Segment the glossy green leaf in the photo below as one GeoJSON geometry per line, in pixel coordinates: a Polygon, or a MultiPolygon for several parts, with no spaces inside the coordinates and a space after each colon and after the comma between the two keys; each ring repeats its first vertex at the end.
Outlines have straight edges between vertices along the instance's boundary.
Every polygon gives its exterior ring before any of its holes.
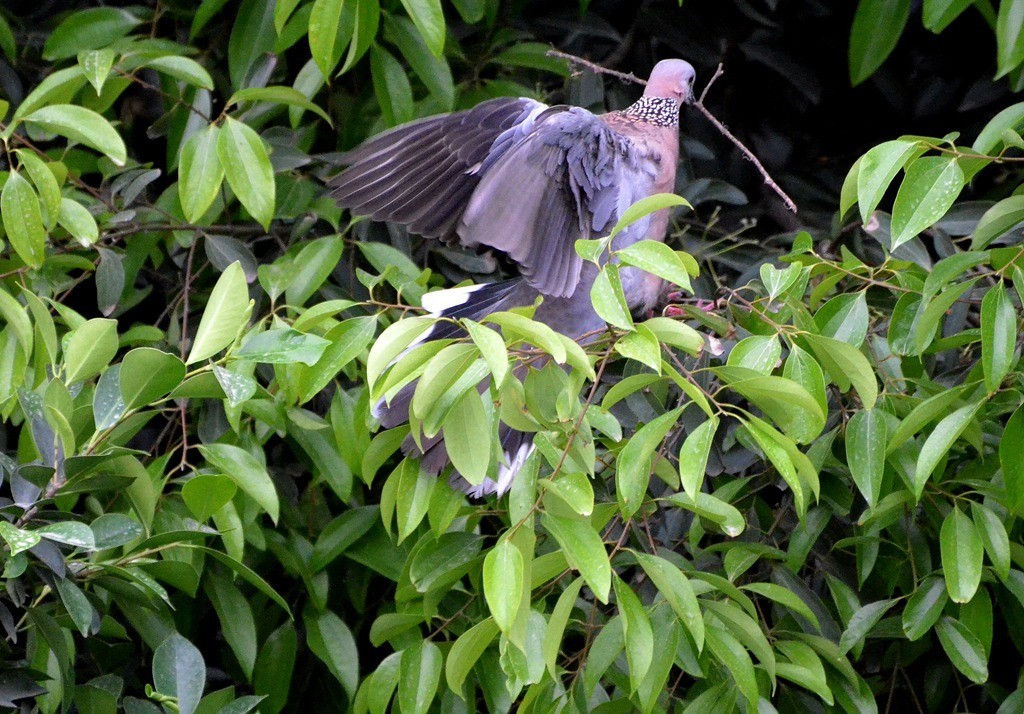
{"type": "Polygon", "coordinates": [[[20,173],[13,171],[9,175],[0,192],[0,212],[8,238],[20,258],[29,266],[40,268],[45,256],[46,235],[39,198],[29,182],[20,173]]]}
{"type": "Polygon", "coordinates": [[[182,714],[192,714],[198,706],[206,680],[206,667],[201,652],[190,642],[178,633],[173,633],[154,651],[152,665],[154,686],[158,692],[177,698],[177,709],[182,714]]]}
{"type": "Polygon", "coordinates": [[[895,249],[935,223],[946,214],[966,183],[966,177],[956,158],[944,157],[924,157],[913,162],[908,169],[895,200],[892,217],[892,241],[891,248],[895,249]]]}
{"type": "Polygon", "coordinates": [[[981,312],[982,363],[986,386],[989,392],[997,391],[1012,366],[1017,339],[1017,331],[1018,320],[1017,313],[1007,292],[1004,281],[1000,280],[994,287],[987,291],[982,301],[981,312]]]}
{"type": "Polygon", "coordinates": [[[693,639],[698,651],[703,649],[705,631],[704,622],[694,588],[680,569],[663,558],[649,554],[637,552],[633,554],[645,572],[671,607],[693,639]]]}
{"type": "Polygon", "coordinates": [[[954,507],[953,511],[944,519],[940,534],[940,551],[944,577],[948,594],[953,601],[961,604],[969,602],[973,597],[980,583],[983,563],[983,542],[971,520],[958,507],[954,507]]]}
{"type": "Polygon", "coordinates": [[[958,409],[941,420],[925,441],[918,457],[914,476],[915,496],[919,500],[928,480],[941,460],[947,455],[953,445],[968,427],[981,407],[982,402],[974,402],[958,409]]]}
{"type": "Polygon", "coordinates": [[[570,566],[577,570],[600,601],[607,602],[611,586],[611,570],[607,552],[599,535],[588,521],[571,519],[545,513],[542,517],[542,524],[551,534],[559,544],[570,566]]]}
{"type": "Polygon", "coordinates": [[[496,624],[505,633],[509,632],[517,616],[521,600],[524,572],[523,556],[518,548],[507,538],[502,538],[488,553],[484,560],[483,569],[483,585],[486,602],[496,624]]]}
{"type": "Polygon", "coordinates": [[[444,49],[446,30],[445,20],[442,9],[440,0],[401,0],[403,6],[415,25],[427,47],[432,52],[434,56],[440,58],[444,49]]]}
{"type": "MultiPolygon", "coordinates": [[[[857,178],[857,192],[859,209],[862,220],[866,222],[878,205],[891,183],[898,173],[918,150],[918,142],[910,140],[893,140],[877,145],[866,153],[860,160],[860,166],[857,178]]],[[[863,6],[863,5],[858,5],[858,14],[863,6]]]]}
{"type": "Polygon", "coordinates": [[[118,347],[117,324],[115,320],[97,318],[88,321],[73,331],[64,348],[64,381],[69,385],[89,378],[95,375],[108,365],[115,355],[118,347]]]}
{"type": "Polygon", "coordinates": [[[623,517],[628,519],[639,509],[646,495],[655,454],[668,432],[675,424],[683,408],[678,408],[659,416],[639,429],[629,441],[619,454],[616,461],[616,492],[623,517]]]}
{"type": "Polygon", "coordinates": [[[885,455],[888,436],[887,431],[887,422],[879,409],[868,409],[856,412],[848,423],[846,433],[846,456],[854,482],[870,507],[874,507],[879,498],[885,464],[885,455]]]}
{"type": "Polygon", "coordinates": [[[964,624],[948,616],[942,618],[936,626],[936,632],[943,649],[955,667],[970,680],[979,684],[985,683],[988,678],[987,658],[982,644],[977,638],[964,624]]]}
{"type": "Polygon", "coordinates": [[[999,4],[999,9],[996,26],[997,60],[998,70],[996,75],[997,79],[1005,75],[1018,66],[1024,59],[1024,0],[1002,0],[999,4]]]}
{"type": "Polygon", "coordinates": [[[434,642],[424,641],[416,644],[402,652],[398,690],[398,701],[402,711],[411,714],[426,714],[435,696],[440,677],[442,665],[442,654],[434,642]]]}
{"type": "Polygon", "coordinates": [[[259,135],[247,125],[227,115],[217,135],[217,153],[227,181],[235,195],[254,219],[267,229],[274,215],[275,205],[275,191],[274,174],[266,147],[259,135]]]}
{"type": "Polygon", "coordinates": [[[250,453],[239,447],[227,444],[209,444],[198,446],[203,455],[219,472],[231,478],[239,488],[253,498],[270,516],[273,521],[277,522],[279,511],[279,500],[275,486],[264,465],[250,453]]]}
{"type": "Polygon", "coordinates": [[[1006,493],[1006,504],[1011,513],[1018,515],[1024,514],[1024,407],[1019,407],[1007,421],[999,445],[999,459],[1002,470],[1004,486],[1006,493]]]}
{"type": "Polygon", "coordinates": [[[182,148],[179,166],[180,185],[178,193],[186,220],[194,223],[199,221],[213,203],[219,193],[224,176],[224,170],[218,154],[218,135],[220,130],[217,125],[211,124],[206,128],[192,135],[182,148]]]}
{"type": "Polygon", "coordinates": [[[910,14],[910,0],[860,0],[853,19],[849,48],[849,66],[851,83],[856,86],[872,75],[881,65],[893,50],[902,34],[910,14]]]}
{"type": "Polygon", "coordinates": [[[600,317],[610,324],[628,331],[633,329],[633,323],[623,291],[617,266],[613,265],[606,265],[598,274],[591,288],[590,296],[595,310],[600,317]]]}
{"type": "Polygon", "coordinates": [[[251,309],[249,301],[247,284],[240,264],[236,262],[227,267],[218,279],[211,293],[204,310],[186,364],[191,364],[208,358],[219,352],[231,344],[245,325],[251,309]]]}
{"type": "Polygon", "coordinates": [[[61,135],[73,141],[84,144],[104,154],[120,167],[127,161],[127,150],[121,137],[108,121],[95,112],[84,107],[68,104],[58,104],[43,107],[24,117],[23,121],[46,131],[61,135]]]}
{"type": "Polygon", "coordinates": [[[629,586],[615,575],[613,583],[617,606],[622,624],[631,688],[635,692],[649,669],[654,656],[654,635],[649,618],[639,599],[629,586]]]}
{"type": "Polygon", "coordinates": [[[153,348],[143,347],[132,350],[126,354],[121,364],[120,379],[120,386],[122,398],[127,408],[132,409],[149,404],[168,394],[183,381],[186,371],[185,364],[176,356],[153,348]]]}

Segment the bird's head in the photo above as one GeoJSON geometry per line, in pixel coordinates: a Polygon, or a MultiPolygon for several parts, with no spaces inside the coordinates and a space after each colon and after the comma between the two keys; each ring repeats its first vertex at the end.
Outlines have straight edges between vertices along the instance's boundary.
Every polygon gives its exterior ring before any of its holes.
{"type": "Polygon", "coordinates": [[[693,85],[696,74],[692,65],[684,60],[672,59],[660,61],[653,69],[645,89],[644,96],[676,99],[681,104],[691,101],[693,97],[693,85]]]}

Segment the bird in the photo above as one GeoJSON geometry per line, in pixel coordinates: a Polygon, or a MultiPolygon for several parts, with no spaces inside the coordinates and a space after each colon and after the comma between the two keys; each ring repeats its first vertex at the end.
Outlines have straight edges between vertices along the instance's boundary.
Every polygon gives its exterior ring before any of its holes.
{"type": "MultiPolygon", "coordinates": [[[[626,109],[597,115],[579,106],[545,104],[530,98],[503,97],[484,101],[471,109],[419,119],[378,134],[344,155],[339,162],[348,167],[328,181],[331,197],[351,214],[404,225],[412,233],[468,247],[484,246],[503,252],[519,269],[519,278],[425,293],[421,305],[433,315],[452,319],[437,322],[421,341],[465,335],[454,321],[463,317],[479,321],[490,313],[534,304],[542,297],[533,318],[580,342],[606,326],[591,304],[590,289],[599,272],[594,263],[584,261],[575,251],[576,240],[605,237],[628,207],[647,196],[673,191],[679,152],[679,116],[682,105],[692,100],[695,69],[682,59],[667,59],[655,64],[641,98],[626,109]]],[[[498,436],[504,454],[493,474],[474,486],[452,470],[451,484],[474,498],[506,492],[533,449],[533,436],[501,423],[498,436]]],[[[662,291],[662,279],[636,268],[624,266],[619,273],[628,306],[636,315],[651,310],[662,291]]],[[[612,248],[621,249],[642,239],[665,240],[669,214],[663,209],[640,220],[616,235],[612,248]]],[[[405,454],[420,456],[423,469],[438,475],[450,465],[442,432],[417,444],[409,436],[403,446],[405,454]]],[[[382,427],[391,429],[408,421],[415,382],[372,408],[382,427]]]]}

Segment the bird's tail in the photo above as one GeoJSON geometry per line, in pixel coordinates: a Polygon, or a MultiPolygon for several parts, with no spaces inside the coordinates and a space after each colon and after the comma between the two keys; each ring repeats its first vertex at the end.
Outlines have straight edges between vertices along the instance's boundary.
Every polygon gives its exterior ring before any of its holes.
{"type": "MultiPolygon", "coordinates": [[[[531,304],[537,293],[520,278],[509,280],[432,292],[424,295],[422,305],[437,317],[452,318],[452,321],[439,321],[414,343],[462,337],[465,333],[454,320],[464,318],[480,321],[491,313],[531,304]]],[[[516,474],[534,448],[533,435],[515,430],[502,423],[499,427],[499,440],[502,446],[504,459],[499,465],[495,479],[487,478],[478,486],[467,483],[457,472],[452,472],[451,481],[453,486],[475,498],[494,493],[500,495],[509,489],[516,474]]],[[[384,428],[393,428],[407,422],[410,408],[417,382],[413,382],[400,389],[388,402],[381,398],[373,405],[372,412],[384,428]]],[[[433,474],[440,474],[451,463],[444,445],[443,431],[433,437],[422,439],[422,452],[410,435],[403,443],[402,448],[407,455],[421,456],[424,469],[433,474]]],[[[487,388],[489,380],[485,380],[477,387],[482,390],[487,388]]]]}

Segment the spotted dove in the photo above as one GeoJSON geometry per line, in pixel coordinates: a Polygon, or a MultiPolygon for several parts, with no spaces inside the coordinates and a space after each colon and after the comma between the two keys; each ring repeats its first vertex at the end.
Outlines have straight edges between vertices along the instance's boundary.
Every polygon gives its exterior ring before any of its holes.
{"type": "MultiPolygon", "coordinates": [[[[678,118],[681,104],[691,99],[695,70],[683,60],[664,60],[655,66],[641,99],[625,110],[598,115],[574,106],[549,106],[529,98],[497,98],[465,111],[434,116],[408,123],[376,136],[344,156],[349,167],[330,181],[333,199],[356,214],[406,225],[411,232],[471,247],[486,246],[503,252],[518,265],[521,277],[499,282],[427,293],[422,305],[435,315],[454,319],[438,322],[426,340],[463,335],[453,320],[461,317],[478,320],[495,311],[534,304],[538,296],[544,296],[533,318],[578,341],[605,326],[591,305],[590,288],[597,274],[595,266],[576,255],[575,240],[605,236],[627,207],[644,197],[673,190],[678,157],[678,118]]],[[[505,493],[533,448],[533,436],[500,424],[499,437],[505,456],[495,475],[475,486],[453,473],[452,483],[474,497],[505,493]]],[[[620,276],[627,303],[633,312],[649,311],[661,292],[662,280],[635,268],[622,268],[620,276]]],[[[668,212],[659,210],[616,236],[616,250],[642,239],[664,240],[668,212]]],[[[385,429],[407,421],[415,383],[373,408],[385,429]]],[[[405,453],[422,453],[424,468],[438,474],[450,464],[441,434],[421,442],[422,450],[407,438],[405,453]]]]}

